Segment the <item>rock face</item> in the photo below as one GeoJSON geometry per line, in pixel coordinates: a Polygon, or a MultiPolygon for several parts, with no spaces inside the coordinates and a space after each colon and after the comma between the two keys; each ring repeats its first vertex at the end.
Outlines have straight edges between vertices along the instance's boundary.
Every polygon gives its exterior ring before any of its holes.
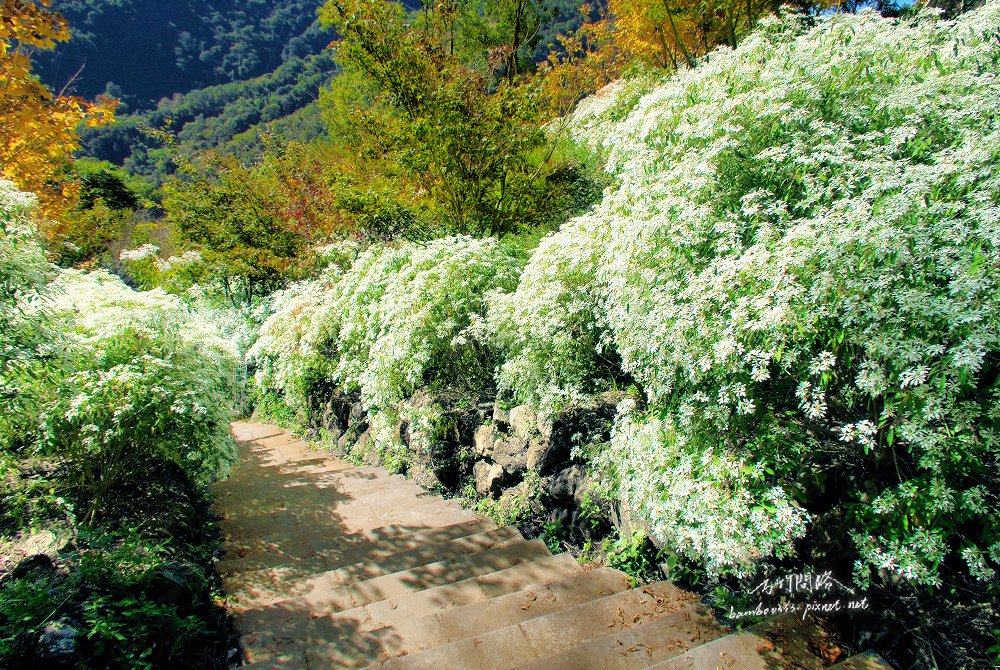
{"type": "Polygon", "coordinates": [[[533,408],[527,405],[521,405],[511,410],[510,415],[510,429],[514,435],[526,441],[532,439],[538,431],[537,425],[537,416],[533,408]]]}
{"type": "Polygon", "coordinates": [[[204,574],[196,565],[183,561],[170,561],[154,568],[149,578],[150,590],[159,599],[171,604],[181,607],[191,607],[198,603],[203,601],[208,597],[209,587],[204,574]]]}
{"type": "Polygon", "coordinates": [[[477,458],[491,458],[493,455],[493,451],[496,438],[496,427],[492,424],[485,424],[478,427],[475,432],[474,441],[474,453],[477,458]]]}
{"type": "Polygon", "coordinates": [[[521,528],[534,536],[549,524],[557,524],[579,543],[608,533],[612,522],[612,505],[594,492],[594,481],[589,478],[584,463],[573,461],[573,448],[609,441],[619,398],[608,395],[592,399],[588,403],[564,408],[555,412],[541,413],[526,405],[517,406],[505,413],[498,402],[480,412],[484,421],[474,429],[470,456],[472,460],[471,473],[478,493],[496,500],[499,509],[519,510],[517,514],[529,513],[521,528]]]}
{"type": "Polygon", "coordinates": [[[484,461],[479,461],[475,463],[473,470],[476,484],[476,490],[481,494],[498,494],[502,489],[502,484],[504,476],[503,468],[497,463],[490,464],[484,461]]]}
{"type": "Polygon", "coordinates": [[[564,503],[569,503],[578,502],[576,495],[582,484],[586,476],[583,468],[579,465],[573,465],[563,470],[553,478],[548,490],[550,496],[557,501],[564,503]]]}
{"type": "Polygon", "coordinates": [[[80,632],[74,622],[66,620],[59,620],[47,624],[39,635],[37,653],[39,660],[45,662],[47,667],[60,668],[69,668],[75,665],[77,649],[77,642],[80,632]]]}
{"type": "Polygon", "coordinates": [[[529,445],[528,440],[516,435],[512,435],[497,440],[494,446],[493,461],[502,467],[505,473],[512,475],[523,474],[527,469],[529,445]]]}
{"type": "MultiPolygon", "coordinates": [[[[585,468],[571,456],[575,447],[609,440],[619,398],[609,395],[555,411],[540,413],[528,405],[519,405],[505,412],[500,401],[484,401],[471,408],[448,403],[447,398],[433,397],[425,391],[419,391],[407,402],[413,409],[433,404],[433,411],[442,419],[434,436],[415,433],[404,417],[396,427],[400,440],[407,450],[407,475],[422,486],[457,491],[471,479],[478,493],[500,501],[518,498],[539,499],[545,507],[542,513],[575,520],[590,487],[585,468]]],[[[381,465],[382,455],[372,448],[367,414],[357,395],[348,395],[336,389],[326,389],[323,396],[310,399],[311,426],[315,432],[323,432],[324,442],[336,444],[340,455],[351,455],[370,465],[381,465]]],[[[611,516],[610,506],[602,501],[606,519],[611,516]]]]}

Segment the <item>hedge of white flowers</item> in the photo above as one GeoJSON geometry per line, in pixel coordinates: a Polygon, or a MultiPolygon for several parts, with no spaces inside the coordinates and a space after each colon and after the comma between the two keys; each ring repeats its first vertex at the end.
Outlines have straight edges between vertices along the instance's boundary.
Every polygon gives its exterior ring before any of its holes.
{"type": "Polygon", "coordinates": [[[607,457],[620,475],[620,487],[658,540],[720,573],[750,573],[759,558],[789,553],[814,513],[803,482],[837,481],[839,464],[865,462],[866,476],[836,484],[850,488],[844,507],[860,557],[855,574],[862,583],[876,570],[927,585],[938,584],[943,561],[963,563],[974,578],[991,579],[1000,561],[996,484],[987,471],[997,463],[997,359],[1000,348],[1000,169],[999,2],[992,2],[952,23],[927,12],[910,21],[882,19],[870,13],[824,17],[810,30],[791,17],[770,20],[735,50],[719,49],[704,63],[650,86],[648,80],[620,85],[602,103],[583,106],[572,121],[579,137],[605,154],[618,184],[595,210],[546,240],[531,259],[515,293],[495,299],[489,322],[509,325],[494,337],[508,354],[500,380],[516,397],[550,404],[579,392],[605,352],[613,351],[647,397],[650,412],[621,420],[607,457]]]}
{"type": "Polygon", "coordinates": [[[164,291],[136,292],[107,272],[57,271],[47,265],[29,220],[31,198],[0,182],[0,212],[3,218],[0,252],[4,289],[0,302],[5,316],[26,326],[21,331],[33,333],[17,350],[4,339],[0,377],[0,461],[37,454],[65,464],[63,473],[74,493],[96,513],[102,496],[155,457],[176,462],[199,481],[220,475],[235,454],[228,428],[233,396],[241,381],[236,373],[240,355],[232,341],[221,336],[216,326],[164,291]]]}
{"type": "Polygon", "coordinates": [[[335,260],[320,279],[294,285],[276,297],[273,309],[248,357],[255,368],[258,387],[278,392],[293,410],[303,412],[309,392],[318,384],[358,394],[370,416],[374,446],[390,460],[398,460],[399,436],[394,433],[403,402],[417,389],[429,383],[455,381],[483,364],[480,340],[470,332],[482,321],[488,293],[513,289],[520,272],[519,261],[495,241],[458,236],[435,240],[424,244],[406,243],[396,247],[380,246],[332,253],[335,260]]]}

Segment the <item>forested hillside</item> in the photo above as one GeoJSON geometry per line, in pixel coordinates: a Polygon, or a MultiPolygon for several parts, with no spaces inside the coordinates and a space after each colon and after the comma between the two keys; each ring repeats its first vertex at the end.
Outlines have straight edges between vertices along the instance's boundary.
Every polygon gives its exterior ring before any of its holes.
{"type": "MultiPolygon", "coordinates": [[[[159,139],[149,134],[149,128],[172,132],[185,153],[219,148],[249,159],[264,149],[262,138],[268,134],[308,141],[326,134],[316,102],[321,88],[337,73],[331,58],[324,50],[336,35],[317,21],[318,0],[287,0],[283,2],[213,3],[102,2],[98,0],[64,0],[53,4],[73,26],[72,38],[49,53],[39,54],[37,69],[45,82],[57,89],[69,83],[68,90],[88,98],[104,92],[123,102],[117,125],[83,132],[83,151],[89,156],[114,163],[159,182],[174,169],[159,139]]],[[[558,35],[574,31],[584,21],[577,4],[568,0],[545,0],[532,9],[531,30],[521,50],[528,61],[543,62],[558,42],[558,35]]]]}
{"type": "Polygon", "coordinates": [[[211,0],[206,2],[147,0],[57,0],[52,8],[62,13],[73,28],[71,39],[51,52],[39,54],[36,67],[43,80],[57,90],[68,84],[70,91],[89,98],[105,91],[121,99],[131,110],[147,109],[163,98],[212,85],[249,79],[272,71],[292,58],[302,58],[319,53],[333,38],[317,24],[316,11],[322,3],[318,0],[211,0]]]}

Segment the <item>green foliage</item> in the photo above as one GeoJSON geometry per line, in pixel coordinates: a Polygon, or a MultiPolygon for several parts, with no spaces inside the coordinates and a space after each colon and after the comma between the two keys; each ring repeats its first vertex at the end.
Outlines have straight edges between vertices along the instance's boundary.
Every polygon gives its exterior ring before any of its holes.
{"type": "Polygon", "coordinates": [[[137,210],[142,204],[141,199],[150,189],[142,180],[131,175],[110,163],[85,159],[74,162],[74,167],[80,178],[80,192],[77,204],[77,209],[86,210],[93,208],[100,199],[110,210],[137,210]]]}
{"type": "Polygon", "coordinates": [[[645,532],[638,530],[628,537],[619,536],[613,540],[609,538],[604,541],[605,558],[608,565],[625,573],[631,577],[634,582],[642,583],[660,579],[662,574],[659,564],[662,559],[662,554],[649,539],[645,532]]]}
{"type": "Polygon", "coordinates": [[[995,2],[950,23],[925,16],[902,23],[851,15],[826,18],[811,28],[794,19],[771,20],[735,50],[721,50],[697,68],[637,88],[628,84],[582,105],[572,120],[579,137],[605,156],[618,182],[598,207],[540,243],[512,296],[498,296],[488,317],[493,340],[505,353],[499,384],[518,399],[557,404],[627,373],[642,388],[651,411],[626,402],[604,461],[618,478],[618,493],[640,512],[659,542],[718,573],[754,571],[764,556],[791,557],[813,518],[835,508],[847,513],[849,534],[831,541],[855,547],[857,579],[899,577],[933,587],[948,573],[976,581],[993,579],[997,566],[996,488],[988,474],[995,460],[996,374],[992,353],[997,346],[992,271],[997,154],[995,90],[978,75],[997,61],[995,2]]]}
{"type": "Polygon", "coordinates": [[[0,576],[0,666],[34,661],[40,632],[48,625],[76,628],[80,668],[165,668],[186,661],[217,655],[218,621],[213,622],[207,571],[216,548],[201,487],[225,470],[235,453],[228,425],[239,379],[235,346],[221,338],[215,326],[163,291],[137,293],[106,272],[56,271],[47,265],[30,219],[34,199],[0,181],[0,308],[6,321],[0,341],[0,545],[14,557],[39,538],[53,538],[45,553],[54,563],[0,576]]]}
{"type": "MultiPolygon", "coordinates": [[[[202,656],[208,662],[217,633],[210,622],[211,590],[201,567],[209,565],[214,549],[211,544],[189,544],[157,538],[151,533],[134,527],[123,532],[100,528],[80,527],[72,546],[58,553],[59,571],[43,567],[0,581],[0,662],[34,658],[36,639],[47,626],[72,627],[78,631],[77,648],[82,668],[171,668],[183,658],[189,663],[202,656]]],[[[184,507],[183,503],[173,500],[167,504],[184,507]]],[[[149,516],[157,510],[148,508],[142,511],[149,516]]]]}
{"type": "Polygon", "coordinates": [[[561,520],[552,521],[544,524],[542,533],[539,537],[553,554],[557,554],[563,551],[563,540],[565,533],[565,529],[561,520]]]}
{"type": "Polygon", "coordinates": [[[267,167],[246,167],[234,159],[219,155],[208,155],[202,164],[185,166],[184,175],[172,179],[165,187],[164,207],[169,221],[186,244],[200,250],[209,276],[220,282],[232,304],[251,306],[264,295],[282,287],[289,275],[294,275],[296,261],[308,242],[307,233],[283,215],[274,182],[268,180],[267,167]]]}
{"type": "Polygon", "coordinates": [[[499,498],[495,499],[487,495],[481,495],[476,492],[474,484],[468,484],[463,490],[462,496],[465,505],[473,509],[480,514],[488,517],[500,526],[519,526],[530,518],[533,512],[533,503],[537,501],[540,490],[540,477],[536,471],[529,471],[520,484],[505,491],[499,498]]]}
{"type": "Polygon", "coordinates": [[[481,378],[483,365],[489,366],[489,357],[465,331],[477,323],[484,308],[484,296],[490,291],[511,286],[520,267],[495,241],[456,237],[435,240],[424,245],[404,244],[398,247],[373,247],[359,254],[344,270],[334,267],[326,277],[292,287],[276,299],[274,314],[265,323],[250,356],[256,366],[258,383],[264,388],[280,390],[293,407],[302,407],[312,380],[322,379],[350,392],[358,392],[370,412],[393,409],[422,385],[461,385],[464,380],[481,378]]]}
{"type": "Polygon", "coordinates": [[[331,1],[321,10],[322,20],[343,35],[336,56],[349,75],[334,81],[332,91],[321,100],[328,120],[355,153],[377,158],[388,167],[384,171],[400,190],[418,189],[427,194],[428,219],[455,233],[502,234],[524,225],[549,223],[582,196],[579,176],[568,166],[560,169],[552,160],[553,147],[539,126],[538,97],[529,85],[515,85],[519,52],[531,21],[525,13],[527,3],[515,3],[522,17],[509,26],[510,57],[489,65],[486,51],[507,32],[503,11],[485,16],[498,18],[498,25],[469,25],[471,17],[483,14],[466,14],[463,6],[427,8],[409,17],[400,5],[385,0],[331,1]]]}

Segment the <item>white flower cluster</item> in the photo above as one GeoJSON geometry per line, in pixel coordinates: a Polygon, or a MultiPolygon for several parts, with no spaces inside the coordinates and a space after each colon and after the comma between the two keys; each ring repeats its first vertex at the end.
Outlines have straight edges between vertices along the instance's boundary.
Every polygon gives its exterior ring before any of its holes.
{"type": "Polygon", "coordinates": [[[779,487],[767,485],[767,475],[761,467],[722,448],[698,451],[688,448],[686,435],[667,420],[650,419],[640,423],[629,418],[618,422],[609,450],[600,457],[618,468],[622,481],[619,492],[625,506],[641,513],[652,534],[677,553],[703,562],[711,573],[753,574],[761,558],[787,555],[794,540],[805,535],[807,516],[779,487]]]}
{"type": "MultiPolygon", "coordinates": [[[[0,452],[11,443],[24,445],[67,466],[66,472],[75,472],[81,487],[97,487],[98,479],[120,477],[130,466],[156,457],[175,461],[203,481],[220,474],[235,455],[228,427],[234,396],[241,381],[237,374],[238,350],[229,338],[223,337],[213,323],[163,290],[138,293],[105,271],[89,272],[65,270],[58,273],[45,263],[42,248],[23,208],[33,199],[12,195],[4,183],[0,186],[0,315],[5,319],[0,335],[0,388],[15,390],[0,399],[0,452]]],[[[138,255],[156,254],[155,246],[138,255]]]]}
{"type": "Polygon", "coordinates": [[[60,383],[69,399],[45,407],[40,416],[39,431],[58,452],[78,460],[116,443],[135,444],[134,430],[141,430],[143,449],[159,443],[160,454],[174,458],[201,479],[220,475],[234,456],[234,446],[228,431],[228,420],[240,380],[237,367],[239,352],[235,342],[221,334],[217,325],[163,290],[136,292],[105,271],[63,270],[52,283],[47,308],[62,330],[65,364],[76,371],[60,383]]]}
{"type": "MultiPolygon", "coordinates": [[[[702,556],[718,570],[745,570],[747,555],[769,556],[788,550],[807,516],[787,507],[788,532],[751,529],[741,550],[727,544],[731,519],[745,520],[811,454],[807,426],[843,445],[910,458],[920,481],[942,480],[958,496],[978,485],[977,465],[999,448],[995,423],[1000,413],[994,394],[976,391],[987,353],[1000,347],[1000,124],[1000,78],[993,65],[1000,56],[1000,2],[989,2],[951,22],[927,13],[909,21],[883,19],[871,13],[828,15],[808,30],[791,17],[770,21],[735,49],[718,49],[706,63],[651,84],[647,80],[615,86],[599,104],[582,105],[570,124],[579,138],[605,155],[616,184],[595,209],[544,240],[531,258],[514,293],[493,298],[487,319],[494,341],[505,353],[499,385],[519,399],[546,405],[591,389],[613,360],[643,388],[656,415],[647,434],[637,427],[619,431],[615,447],[622,483],[660,539],[702,556]],[[733,463],[766,461],[776,474],[747,483],[736,496],[724,469],[697,465],[705,453],[733,463]],[[628,465],[659,463],[656,473],[628,465]],[[675,508],[670,496],[689,501],[689,508],[675,508]]],[[[957,551],[957,527],[974,519],[995,536],[998,515],[973,513],[957,507],[932,515],[934,493],[921,486],[917,504],[868,518],[866,564],[933,585],[940,551],[957,551]],[[903,551],[910,539],[924,548],[903,551]]]]}
{"type": "Polygon", "coordinates": [[[135,249],[125,249],[120,252],[119,259],[123,261],[138,262],[158,257],[160,250],[158,246],[150,243],[146,243],[135,249]]]}
{"type": "Polygon", "coordinates": [[[348,391],[358,391],[369,412],[394,411],[423,381],[431,368],[459,370],[466,360],[478,360],[475,339],[459,335],[472,325],[473,317],[485,312],[485,297],[495,290],[512,290],[521,269],[516,260],[493,241],[454,236],[422,244],[405,244],[397,248],[375,247],[362,252],[346,271],[330,270],[320,279],[291,287],[276,299],[272,314],[261,328],[260,338],[248,354],[260,386],[281,392],[293,409],[300,408],[313,381],[325,380],[348,391]]]}
{"type": "Polygon", "coordinates": [[[7,218],[19,217],[26,214],[35,208],[38,203],[37,197],[32,193],[20,191],[15,184],[5,179],[0,179],[0,212],[7,218]]]}

